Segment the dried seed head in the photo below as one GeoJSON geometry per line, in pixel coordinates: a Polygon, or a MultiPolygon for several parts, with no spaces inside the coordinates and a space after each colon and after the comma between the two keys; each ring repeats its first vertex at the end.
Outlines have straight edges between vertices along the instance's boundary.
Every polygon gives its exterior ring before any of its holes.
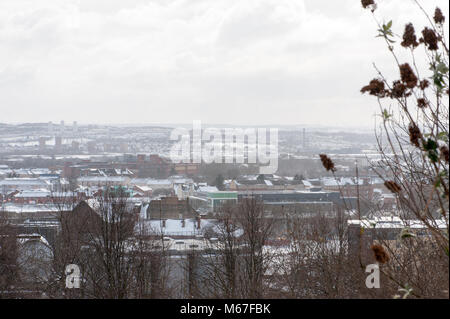
{"type": "Polygon", "coordinates": [[[365,86],[361,89],[361,93],[364,93],[369,92],[370,95],[373,95],[378,97],[382,97],[386,96],[386,92],[384,82],[378,79],[374,79],[370,81],[369,85],[365,86]]]}
{"type": "Polygon", "coordinates": [[[421,133],[419,128],[414,124],[411,123],[409,126],[409,134],[411,143],[417,147],[421,147],[420,146],[419,142],[422,137],[422,133],[421,133]]]}
{"type": "Polygon", "coordinates": [[[385,181],[384,186],[388,189],[393,193],[400,193],[402,189],[401,188],[396,182],[392,181],[385,181]]]}
{"type": "Polygon", "coordinates": [[[419,41],[422,43],[425,43],[429,50],[438,50],[438,38],[434,31],[433,30],[426,27],[425,27],[423,31],[422,32],[422,39],[421,37],[419,41]]]}
{"type": "Polygon", "coordinates": [[[361,0],[362,5],[364,9],[368,8],[369,6],[371,10],[373,13],[376,9],[376,7],[377,7],[375,2],[373,1],[375,0],[361,0]]]}
{"type": "Polygon", "coordinates": [[[424,108],[428,106],[428,101],[424,98],[419,98],[418,100],[417,98],[417,103],[419,108],[424,108]]]}
{"type": "Polygon", "coordinates": [[[406,93],[407,89],[406,85],[400,82],[401,81],[396,81],[394,82],[393,83],[393,87],[389,95],[390,95],[391,98],[397,98],[406,97],[412,94],[408,93],[406,93]]]}
{"type": "Polygon", "coordinates": [[[329,171],[335,172],[336,170],[336,169],[332,160],[325,154],[320,154],[320,158],[323,165],[326,170],[329,171]]]}
{"type": "Polygon", "coordinates": [[[374,244],[371,248],[374,254],[376,261],[382,264],[383,264],[387,263],[390,259],[389,256],[385,250],[384,247],[378,244],[374,244]]]}
{"type": "Polygon", "coordinates": [[[404,47],[409,47],[413,48],[413,49],[419,45],[415,34],[415,30],[412,23],[410,23],[406,25],[405,28],[403,35],[403,40],[400,44],[404,47]]]}
{"type": "Polygon", "coordinates": [[[429,85],[429,81],[425,79],[421,81],[420,84],[420,88],[421,90],[425,90],[429,85]]]}
{"type": "Polygon", "coordinates": [[[445,18],[443,14],[442,13],[442,12],[438,6],[435,10],[434,19],[434,21],[438,24],[443,24],[445,22],[445,18]]]}
{"type": "Polygon", "coordinates": [[[402,82],[404,82],[408,88],[414,88],[417,84],[418,80],[412,69],[408,63],[407,63],[400,65],[400,70],[401,78],[402,82]]]}

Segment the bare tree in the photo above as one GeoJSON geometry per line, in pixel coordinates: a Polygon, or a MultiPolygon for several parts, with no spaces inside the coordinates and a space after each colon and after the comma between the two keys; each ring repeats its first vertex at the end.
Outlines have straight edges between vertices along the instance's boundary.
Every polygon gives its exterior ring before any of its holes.
{"type": "Polygon", "coordinates": [[[8,298],[15,297],[13,289],[14,286],[18,286],[17,278],[19,269],[17,259],[17,232],[8,222],[4,211],[0,211],[0,298],[8,298]]]}
{"type": "Polygon", "coordinates": [[[229,205],[225,205],[222,209],[220,214],[219,221],[213,232],[213,236],[217,236],[217,241],[210,244],[210,251],[206,258],[203,260],[205,288],[205,295],[215,298],[225,298],[230,299],[237,298],[241,295],[238,288],[239,280],[239,262],[241,256],[241,252],[239,236],[240,229],[235,218],[236,212],[236,207],[229,205]]]}
{"type": "MultiPolygon", "coordinates": [[[[448,150],[449,136],[448,89],[448,49],[444,32],[445,18],[440,9],[436,8],[432,19],[417,1],[415,2],[430,24],[421,31],[421,37],[417,38],[413,24],[405,24],[402,36],[398,36],[393,29],[393,22],[380,23],[376,13],[376,5],[374,0],[362,0],[363,7],[370,10],[378,26],[378,36],[384,40],[401,77],[390,82],[374,64],[378,76],[360,91],[376,97],[380,110],[381,125],[377,133],[378,149],[381,155],[381,161],[373,164],[373,169],[384,181],[386,186],[396,197],[398,210],[396,215],[402,219],[405,225],[410,224],[412,219],[417,220],[426,228],[420,232],[412,232],[407,226],[391,241],[373,231],[375,242],[372,246],[372,259],[379,264],[383,276],[390,281],[387,286],[393,285],[407,292],[404,296],[425,297],[448,296],[449,221],[448,216],[449,209],[448,150]],[[420,59],[417,48],[421,46],[425,50],[424,58],[420,59]],[[405,50],[410,52],[410,59],[403,61],[403,54],[405,50]],[[423,69],[429,69],[429,74],[421,74],[423,69]]],[[[360,249],[357,255],[362,269],[369,260],[361,255],[367,255],[369,245],[363,244],[360,235],[360,249]]],[[[327,170],[336,171],[332,160],[321,154],[322,163],[327,170]]],[[[385,288],[386,295],[390,290],[385,288]]],[[[361,234],[365,229],[361,226],[361,234]]]]}
{"type": "Polygon", "coordinates": [[[219,221],[215,231],[218,241],[212,245],[210,254],[202,260],[201,264],[203,276],[202,278],[205,296],[216,298],[263,298],[268,296],[270,284],[267,280],[267,274],[272,263],[274,252],[268,245],[274,230],[274,221],[271,217],[265,216],[262,202],[254,198],[243,199],[237,206],[225,206],[220,213],[219,221]]]}

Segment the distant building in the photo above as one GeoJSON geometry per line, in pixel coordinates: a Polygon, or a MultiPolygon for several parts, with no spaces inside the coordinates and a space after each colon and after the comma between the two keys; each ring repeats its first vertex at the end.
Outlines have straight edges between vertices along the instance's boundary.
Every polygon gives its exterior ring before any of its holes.
{"type": "Polygon", "coordinates": [[[175,172],[177,175],[181,175],[192,176],[198,174],[199,166],[198,164],[186,164],[180,163],[178,164],[174,164],[173,168],[175,172]]]}
{"type": "Polygon", "coordinates": [[[134,185],[133,187],[133,191],[138,194],[142,196],[143,197],[151,197],[152,195],[152,188],[148,186],[144,186],[134,185]]]}
{"type": "Polygon", "coordinates": [[[151,188],[153,191],[162,190],[166,190],[170,192],[173,190],[174,185],[172,181],[168,179],[164,179],[142,178],[135,178],[130,180],[129,184],[132,186],[147,187],[151,188]]]}
{"type": "Polygon", "coordinates": [[[140,154],[142,155],[138,155],[136,164],[138,172],[139,177],[146,177],[165,178],[170,175],[171,167],[171,162],[167,159],[160,157],[159,155],[153,154],[149,156],[147,161],[145,155],[140,154]]]}
{"type": "Polygon", "coordinates": [[[93,154],[91,153],[96,153],[97,151],[97,146],[95,141],[90,141],[87,143],[88,153],[93,154]]]}
{"type": "Polygon", "coordinates": [[[39,149],[40,151],[44,151],[46,148],[46,138],[44,137],[40,137],[39,140],[39,149]]]}
{"type": "Polygon", "coordinates": [[[57,236],[61,229],[61,226],[58,220],[54,219],[42,218],[35,218],[31,219],[26,219],[24,222],[14,225],[18,232],[22,234],[37,234],[43,237],[47,241],[50,246],[54,247],[56,243],[57,236]]]}
{"type": "Polygon", "coordinates": [[[174,196],[168,197],[163,197],[157,200],[151,200],[147,212],[147,219],[181,219],[194,218],[197,216],[190,206],[188,200],[180,200],[174,196]]]}
{"type": "Polygon", "coordinates": [[[44,282],[50,279],[52,272],[53,251],[48,242],[44,237],[39,234],[18,234],[17,236],[18,246],[17,262],[19,266],[19,276],[22,281],[29,283],[37,283],[44,282]]]}
{"type": "MultiPolygon", "coordinates": [[[[387,216],[370,219],[352,220],[348,220],[348,230],[349,250],[353,252],[357,252],[360,246],[367,250],[369,250],[370,245],[375,241],[381,240],[392,241],[400,240],[402,232],[406,229],[415,236],[431,236],[430,231],[422,221],[418,220],[403,220],[395,216],[387,216]]],[[[433,222],[434,227],[441,229],[445,231],[448,227],[444,219],[437,219],[435,225],[433,222]]]]}
{"type": "Polygon", "coordinates": [[[48,134],[49,136],[53,136],[54,132],[53,127],[53,123],[50,121],[47,126],[48,134]]]}
{"type": "Polygon", "coordinates": [[[78,152],[80,147],[80,143],[76,141],[72,141],[72,151],[77,152],[78,152]]]}
{"type": "Polygon", "coordinates": [[[284,191],[280,192],[274,191],[246,191],[244,192],[239,192],[238,196],[239,200],[250,197],[251,198],[256,198],[264,202],[331,202],[337,204],[342,204],[342,199],[339,192],[325,191],[284,191]]]}
{"type": "Polygon", "coordinates": [[[328,202],[264,202],[264,211],[266,215],[274,216],[279,217],[290,216],[313,217],[319,214],[334,216],[335,207],[332,201],[328,202]]]}
{"type": "Polygon", "coordinates": [[[124,143],[126,142],[120,144],[120,151],[121,153],[125,153],[128,152],[128,143],[124,143]]]}
{"type": "Polygon", "coordinates": [[[227,204],[233,205],[238,203],[238,193],[233,191],[218,191],[216,187],[207,186],[205,187],[201,187],[195,192],[193,196],[189,197],[189,200],[193,207],[200,213],[204,213],[219,212],[220,208],[227,204]]]}
{"type": "Polygon", "coordinates": [[[51,198],[52,196],[50,191],[46,189],[42,189],[44,190],[33,190],[21,191],[16,194],[12,197],[13,202],[18,203],[31,203],[42,204],[46,203],[51,202],[51,198]]]}
{"type": "Polygon", "coordinates": [[[61,152],[62,150],[62,137],[60,136],[56,136],[55,139],[55,151],[57,152],[61,152]]]}
{"type": "Polygon", "coordinates": [[[82,176],[77,179],[78,184],[82,186],[116,186],[124,186],[129,184],[130,178],[125,176],[82,176]]]}
{"type": "Polygon", "coordinates": [[[180,219],[151,220],[147,220],[143,222],[145,228],[147,233],[157,235],[162,234],[165,236],[164,240],[167,241],[167,246],[169,254],[174,255],[180,255],[188,251],[199,250],[204,250],[212,247],[211,245],[203,239],[203,235],[206,230],[214,227],[216,221],[214,220],[195,218],[180,219]],[[177,241],[173,239],[177,237],[177,241]],[[193,239],[195,238],[201,238],[199,239],[193,239]]]}
{"type": "Polygon", "coordinates": [[[72,205],[65,205],[49,203],[43,204],[30,204],[28,203],[24,204],[8,202],[9,203],[5,203],[1,206],[1,210],[6,213],[5,214],[7,218],[11,218],[15,220],[22,220],[31,219],[33,220],[42,218],[43,219],[54,219],[57,213],[63,211],[72,211],[72,205]]]}
{"type": "Polygon", "coordinates": [[[180,199],[185,199],[190,196],[194,195],[195,187],[194,182],[193,180],[189,178],[185,178],[181,176],[172,176],[168,179],[172,182],[173,186],[173,190],[176,196],[180,199]]]}
{"type": "Polygon", "coordinates": [[[6,178],[0,181],[0,192],[4,192],[2,193],[18,190],[33,190],[44,189],[51,190],[52,186],[51,181],[38,178],[6,178]]]}
{"type": "Polygon", "coordinates": [[[72,203],[84,199],[84,194],[80,193],[72,192],[52,192],[46,189],[40,190],[26,190],[17,192],[11,196],[11,202],[22,204],[36,204],[59,203],[72,203]]]}
{"type": "Polygon", "coordinates": [[[298,181],[293,178],[277,176],[272,174],[261,174],[257,175],[243,176],[235,180],[233,180],[228,183],[228,189],[234,191],[257,191],[270,190],[274,191],[293,190],[301,190],[305,189],[304,185],[299,181],[298,181]]]}

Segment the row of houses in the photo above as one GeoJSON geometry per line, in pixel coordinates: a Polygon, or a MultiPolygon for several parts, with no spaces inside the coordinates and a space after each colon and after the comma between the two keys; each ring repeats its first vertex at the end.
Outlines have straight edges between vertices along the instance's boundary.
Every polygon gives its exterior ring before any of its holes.
{"type": "Polygon", "coordinates": [[[62,169],[64,178],[77,178],[83,176],[126,176],[131,178],[138,177],[166,178],[171,175],[178,175],[193,176],[198,173],[198,164],[172,163],[170,159],[154,154],[136,154],[138,155],[125,154],[123,160],[115,162],[97,162],[88,160],[77,162],[66,162],[62,169]]]}
{"type": "Polygon", "coordinates": [[[10,177],[29,178],[47,177],[56,175],[57,176],[61,175],[61,170],[46,168],[22,168],[16,169],[10,168],[6,165],[0,165],[0,180],[6,178],[10,177]]]}

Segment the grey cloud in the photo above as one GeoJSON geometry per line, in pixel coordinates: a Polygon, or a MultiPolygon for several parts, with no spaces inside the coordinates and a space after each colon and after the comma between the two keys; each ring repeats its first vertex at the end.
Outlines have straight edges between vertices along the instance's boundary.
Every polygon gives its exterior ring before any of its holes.
{"type": "MultiPolygon", "coordinates": [[[[332,123],[336,120],[343,125],[371,125],[376,106],[371,99],[360,95],[359,89],[376,74],[371,65],[373,61],[390,75],[397,76],[382,41],[375,40],[376,28],[370,15],[362,9],[358,0],[327,1],[321,0],[109,0],[1,0],[0,5],[0,110],[3,121],[40,121],[121,122],[184,123],[197,119],[213,123],[243,124],[247,123],[296,124],[332,123]]],[[[410,20],[424,23],[413,4],[405,5],[403,0],[384,2],[379,13],[393,19],[396,30],[401,33],[404,24],[410,20]]],[[[429,11],[439,4],[448,14],[448,4],[442,0],[430,0],[424,4],[429,11]]],[[[400,51],[402,59],[407,52],[400,51]]]]}

